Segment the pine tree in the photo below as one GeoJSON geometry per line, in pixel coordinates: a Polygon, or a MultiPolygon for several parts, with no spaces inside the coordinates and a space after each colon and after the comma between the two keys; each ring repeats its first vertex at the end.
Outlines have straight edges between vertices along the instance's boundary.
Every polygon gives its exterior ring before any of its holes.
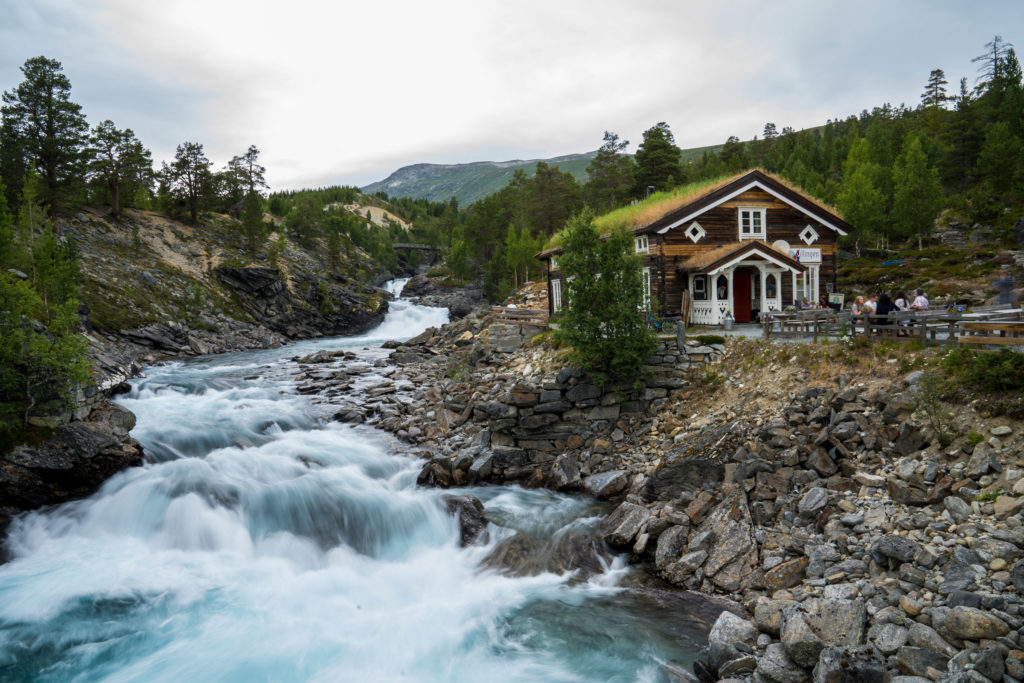
{"type": "Polygon", "coordinates": [[[885,233],[885,203],[883,194],[878,188],[875,180],[879,172],[878,166],[870,161],[867,139],[859,138],[851,146],[846,160],[843,165],[843,181],[837,198],[838,204],[847,221],[858,228],[864,236],[873,236],[884,241],[885,233]]]}
{"type": "Polygon", "coordinates": [[[650,188],[659,191],[669,190],[669,178],[679,182],[684,178],[680,160],[681,151],[675,144],[673,135],[667,123],[661,121],[643,133],[643,140],[639,146],[635,155],[636,169],[634,183],[634,194],[639,197],[645,196],[650,188]]]}
{"type": "Polygon", "coordinates": [[[82,149],[88,127],[79,105],[70,100],[71,85],[59,61],[40,56],[28,59],[21,68],[25,80],[14,89],[2,94],[4,105],[0,110],[4,125],[0,131],[0,150],[3,154],[3,174],[14,190],[20,190],[26,173],[33,167],[41,174],[45,185],[41,198],[52,213],[67,206],[79,188],[83,167],[82,149]]]}
{"type": "Polygon", "coordinates": [[[607,211],[626,202],[632,189],[635,165],[631,157],[624,153],[630,141],[620,139],[616,133],[605,131],[603,144],[587,167],[588,180],[584,187],[584,197],[593,210],[600,212],[607,211]]]}
{"type": "Polygon", "coordinates": [[[135,136],[131,129],[118,130],[111,120],[106,120],[95,126],[89,139],[89,146],[86,150],[90,175],[105,186],[110,194],[111,202],[111,215],[116,218],[120,216],[122,186],[126,189],[126,194],[133,200],[138,190],[149,188],[152,176],[152,159],[150,153],[135,136]]]}
{"type": "Polygon", "coordinates": [[[1024,172],[1024,156],[1021,141],[1012,134],[1008,122],[1000,121],[990,127],[978,159],[977,169],[979,174],[996,194],[1005,195],[1024,172]]]}
{"type": "Polygon", "coordinates": [[[985,44],[986,52],[972,59],[972,63],[981,63],[978,69],[979,75],[976,80],[977,84],[977,90],[982,93],[988,85],[1000,75],[1000,67],[1013,45],[1004,41],[1001,36],[996,35],[993,40],[985,44]]]}
{"type": "MultiPolygon", "coordinates": [[[[263,209],[261,197],[255,192],[249,192],[245,198],[241,220],[243,233],[245,237],[246,249],[250,259],[255,259],[257,247],[263,232],[263,209]]],[[[336,230],[331,232],[337,234],[336,230]]],[[[334,264],[333,268],[338,267],[334,264]]]]}
{"type": "Polygon", "coordinates": [[[942,69],[934,69],[930,73],[925,90],[921,97],[923,107],[928,108],[935,108],[942,107],[945,101],[949,99],[946,93],[945,86],[948,82],[942,69]]]}
{"type": "Polygon", "coordinates": [[[906,140],[903,150],[895,162],[893,175],[895,188],[894,201],[891,218],[896,231],[903,237],[917,238],[920,249],[922,237],[933,230],[935,219],[941,207],[943,194],[937,171],[929,165],[918,136],[912,135],[906,140]]]}
{"type": "Polygon", "coordinates": [[[212,164],[205,156],[202,144],[193,142],[186,142],[177,146],[175,160],[169,165],[163,164],[162,175],[172,196],[182,199],[187,205],[191,222],[197,223],[199,207],[206,197],[211,178],[210,168],[212,164]]]}

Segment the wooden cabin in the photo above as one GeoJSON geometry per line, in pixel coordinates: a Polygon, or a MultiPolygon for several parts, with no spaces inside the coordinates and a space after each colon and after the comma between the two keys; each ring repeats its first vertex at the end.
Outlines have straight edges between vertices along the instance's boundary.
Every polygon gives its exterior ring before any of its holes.
{"type": "MultiPolygon", "coordinates": [[[[689,324],[718,325],[729,312],[737,322],[757,321],[760,313],[778,311],[802,301],[817,302],[820,296],[836,288],[838,238],[854,229],[827,207],[779,179],[760,170],[751,170],[708,188],[693,197],[667,199],[664,213],[633,229],[636,253],[642,256],[645,291],[658,313],[667,318],[680,318],[685,290],[690,300],[689,324]]],[[[536,255],[547,263],[549,314],[558,315],[564,301],[564,288],[557,260],[562,248],[553,248],[536,255]]]]}

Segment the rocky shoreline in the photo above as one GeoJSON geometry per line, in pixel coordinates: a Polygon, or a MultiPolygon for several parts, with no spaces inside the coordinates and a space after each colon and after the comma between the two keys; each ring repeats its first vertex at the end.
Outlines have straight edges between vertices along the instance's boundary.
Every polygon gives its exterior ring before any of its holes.
{"type": "MultiPolygon", "coordinates": [[[[644,387],[596,388],[548,349],[528,343],[528,333],[512,339],[479,311],[393,348],[384,382],[357,388],[362,400],[352,401],[353,381],[340,357],[307,358],[306,387],[337,408],[336,420],[371,423],[395,434],[426,460],[419,483],[439,487],[492,482],[583,492],[617,505],[601,526],[600,537],[667,585],[733,601],[710,630],[709,643],[690,673],[672,665],[665,672],[676,680],[831,681],[1024,681],[1024,458],[1022,425],[973,415],[950,445],[941,446],[921,411],[920,371],[866,384],[842,377],[804,384],[766,406],[759,389],[750,391],[746,413],[741,405],[686,415],[685,401],[706,392],[723,347],[663,340],[644,387]],[[317,370],[321,363],[333,363],[331,373],[317,370]]],[[[560,563],[563,570],[591,565],[592,548],[560,563]]]]}

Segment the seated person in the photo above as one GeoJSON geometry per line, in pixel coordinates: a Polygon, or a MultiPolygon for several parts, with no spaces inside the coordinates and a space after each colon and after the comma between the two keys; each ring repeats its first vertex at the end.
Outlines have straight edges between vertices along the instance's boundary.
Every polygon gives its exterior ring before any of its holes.
{"type": "Polygon", "coordinates": [[[918,288],[916,291],[916,296],[913,302],[910,306],[911,309],[916,310],[927,310],[929,307],[929,300],[925,297],[922,289],[918,288]]]}
{"type": "Polygon", "coordinates": [[[887,316],[891,312],[896,310],[896,306],[892,301],[888,294],[884,293],[879,296],[875,311],[874,320],[875,324],[888,324],[887,316]]]}
{"type": "Polygon", "coordinates": [[[851,309],[851,313],[854,318],[858,319],[864,314],[865,298],[859,294],[855,299],[852,305],[851,309]]]}

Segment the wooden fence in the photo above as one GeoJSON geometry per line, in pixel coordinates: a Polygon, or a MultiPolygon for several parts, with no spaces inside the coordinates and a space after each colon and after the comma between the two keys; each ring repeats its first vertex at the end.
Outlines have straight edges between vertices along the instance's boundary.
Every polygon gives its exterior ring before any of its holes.
{"type": "Polygon", "coordinates": [[[492,321],[498,323],[526,325],[532,325],[542,327],[548,327],[548,311],[540,309],[512,308],[495,306],[491,308],[492,321]]]}

